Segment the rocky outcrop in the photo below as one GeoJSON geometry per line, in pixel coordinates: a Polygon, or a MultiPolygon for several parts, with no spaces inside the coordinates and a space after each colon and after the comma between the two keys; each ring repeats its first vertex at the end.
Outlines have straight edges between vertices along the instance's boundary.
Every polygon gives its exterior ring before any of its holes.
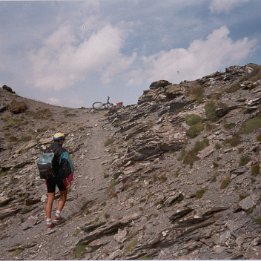
{"type": "Polygon", "coordinates": [[[251,252],[252,257],[260,255],[260,242],[249,251],[247,245],[251,244],[261,231],[257,229],[260,216],[260,183],[259,151],[261,120],[260,116],[261,72],[260,66],[251,64],[242,67],[238,66],[229,67],[223,72],[217,72],[196,81],[173,84],[163,80],[152,83],[149,89],[144,91],[137,104],[123,108],[108,116],[108,120],[116,129],[109,148],[113,156],[111,168],[111,178],[114,186],[109,188],[111,197],[126,198],[125,204],[130,201],[134,205],[144,209],[144,222],[140,221],[139,226],[144,226],[137,236],[134,247],[128,252],[115,250],[113,257],[130,259],[143,257],[164,259],[247,258],[251,252]],[[246,233],[250,235],[246,244],[239,243],[246,233]],[[235,221],[235,227],[230,226],[235,221]],[[173,213],[172,208],[178,209],[173,213]]]}
{"type": "Polygon", "coordinates": [[[2,86],[3,90],[4,90],[13,94],[15,94],[15,90],[14,92],[13,89],[10,87],[6,85],[4,85],[2,86]]]}
{"type": "MultiPolygon", "coordinates": [[[[7,109],[1,113],[0,152],[0,202],[1,252],[4,259],[123,259],[127,260],[138,259],[258,259],[261,253],[260,228],[261,199],[260,190],[260,132],[261,70],[259,65],[250,64],[245,66],[231,66],[223,72],[217,72],[194,81],[185,81],[176,85],[164,80],[152,83],[139,99],[138,104],[121,107],[107,113],[72,110],[44,105],[18,97],[14,99],[27,103],[28,107],[24,113],[14,114],[7,109]],[[68,197],[66,222],[46,234],[42,204],[46,199],[44,184],[39,178],[35,162],[40,152],[46,148],[52,139],[52,134],[58,128],[67,134],[66,146],[72,154],[76,166],[75,183],[68,197]],[[70,118],[66,115],[73,113],[74,117],[70,118]],[[39,117],[44,110],[44,117],[39,117]],[[59,241],[59,245],[52,244],[59,241]]],[[[14,98],[13,94],[1,90],[4,103],[9,104],[14,98]]]]}

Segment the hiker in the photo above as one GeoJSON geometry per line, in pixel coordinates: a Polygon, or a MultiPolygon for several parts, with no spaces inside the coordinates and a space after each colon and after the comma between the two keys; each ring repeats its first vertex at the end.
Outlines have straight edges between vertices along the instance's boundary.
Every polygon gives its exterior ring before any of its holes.
{"type": "Polygon", "coordinates": [[[54,155],[52,163],[52,175],[46,179],[47,191],[47,201],[45,207],[46,220],[47,224],[47,228],[53,228],[57,224],[61,224],[64,220],[61,215],[61,212],[64,207],[67,197],[67,193],[68,183],[70,183],[72,179],[68,182],[67,177],[73,175],[73,168],[68,151],[64,147],[63,149],[63,144],[65,140],[65,136],[64,133],[56,133],[53,137],[53,142],[47,150],[52,151],[54,155]],[[60,192],[60,197],[58,201],[56,212],[53,221],[51,218],[53,204],[55,196],[55,191],[57,185],[60,192]]]}

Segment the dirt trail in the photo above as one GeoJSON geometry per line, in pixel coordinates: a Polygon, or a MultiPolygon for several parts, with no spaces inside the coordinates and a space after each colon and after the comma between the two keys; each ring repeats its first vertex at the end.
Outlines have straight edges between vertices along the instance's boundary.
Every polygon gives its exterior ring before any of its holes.
{"type": "MultiPolygon", "coordinates": [[[[39,223],[28,230],[22,231],[18,233],[11,238],[9,245],[16,245],[27,246],[19,257],[24,257],[27,259],[57,259],[70,258],[69,254],[72,248],[79,239],[77,235],[77,228],[82,226],[90,221],[83,212],[88,211],[88,208],[104,201],[107,197],[106,190],[106,180],[104,174],[106,170],[106,166],[109,160],[109,155],[105,148],[104,143],[111,134],[111,130],[107,130],[103,128],[103,112],[93,114],[89,113],[81,119],[85,130],[82,135],[82,145],[78,151],[73,154],[73,161],[76,168],[74,183],[68,196],[68,200],[62,214],[66,218],[66,222],[61,226],[54,229],[48,234],[46,230],[43,211],[33,214],[38,217],[39,223]]],[[[45,188],[43,183],[41,194],[44,194],[45,188]]],[[[10,252],[10,255],[2,258],[14,258],[10,252]]]]}

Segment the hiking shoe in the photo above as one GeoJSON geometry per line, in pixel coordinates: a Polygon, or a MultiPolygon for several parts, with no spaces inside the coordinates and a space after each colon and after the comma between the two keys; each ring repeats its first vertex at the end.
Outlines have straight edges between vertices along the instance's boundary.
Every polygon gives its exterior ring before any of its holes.
{"type": "Polygon", "coordinates": [[[47,229],[51,229],[55,227],[55,224],[52,222],[53,223],[47,224],[47,229]]]}
{"type": "Polygon", "coordinates": [[[53,223],[58,225],[65,222],[65,219],[63,217],[59,216],[55,216],[53,222],[53,223]]]}

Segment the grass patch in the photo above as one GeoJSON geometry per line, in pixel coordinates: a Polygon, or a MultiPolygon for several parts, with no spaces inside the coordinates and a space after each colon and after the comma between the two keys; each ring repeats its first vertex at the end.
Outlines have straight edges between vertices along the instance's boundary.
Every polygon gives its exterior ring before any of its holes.
{"type": "Polygon", "coordinates": [[[202,122],[202,119],[199,115],[195,114],[190,114],[186,116],[185,121],[187,125],[192,126],[198,123],[202,122]]]}
{"type": "Polygon", "coordinates": [[[217,108],[216,107],[215,103],[212,101],[211,101],[205,104],[205,110],[206,118],[211,121],[213,122],[217,121],[218,117],[216,111],[217,108]]]}
{"type": "Polygon", "coordinates": [[[77,246],[73,249],[72,256],[74,259],[81,259],[81,258],[85,252],[86,250],[86,245],[84,244],[77,244],[79,245],[75,245],[77,246]]]}
{"type": "Polygon", "coordinates": [[[12,143],[14,143],[18,142],[18,138],[14,136],[10,135],[11,136],[8,136],[7,140],[12,143]]]}
{"type": "Polygon", "coordinates": [[[218,149],[216,150],[221,149],[222,145],[221,147],[221,144],[217,143],[215,145],[215,149],[218,149]]]}
{"type": "Polygon", "coordinates": [[[251,160],[249,156],[248,155],[245,155],[241,156],[239,163],[239,166],[244,166],[251,160]]]}
{"type": "Polygon", "coordinates": [[[192,126],[186,131],[186,135],[191,138],[194,138],[200,134],[204,129],[204,124],[200,122],[198,123],[197,123],[192,126]]]}
{"type": "Polygon", "coordinates": [[[150,260],[153,258],[148,257],[150,256],[144,255],[140,257],[139,256],[138,260],[150,260]]]}
{"type": "Polygon", "coordinates": [[[20,141],[27,142],[32,140],[33,138],[31,136],[27,135],[22,137],[21,137],[20,141]]]}
{"type": "Polygon", "coordinates": [[[201,102],[204,96],[204,88],[201,86],[193,86],[189,88],[188,91],[188,95],[195,99],[195,100],[200,102],[200,100],[201,102]]]}
{"type": "Polygon", "coordinates": [[[228,93],[233,93],[239,90],[240,88],[241,90],[241,87],[240,82],[242,81],[238,81],[229,86],[228,90],[227,88],[226,91],[228,93]]]}
{"type": "Polygon", "coordinates": [[[110,145],[114,142],[114,139],[112,138],[108,138],[104,143],[105,148],[106,147],[110,145]]]}
{"type": "Polygon", "coordinates": [[[223,189],[225,188],[230,184],[231,180],[230,176],[227,176],[223,177],[221,181],[221,185],[220,188],[223,189]]]}
{"type": "Polygon", "coordinates": [[[12,256],[16,257],[20,255],[24,250],[24,248],[20,247],[18,247],[12,251],[12,256]]]}
{"type": "Polygon", "coordinates": [[[251,166],[251,175],[254,176],[258,176],[256,175],[260,174],[260,167],[258,163],[257,163],[251,166]]]}
{"type": "Polygon", "coordinates": [[[242,125],[239,131],[240,133],[245,134],[249,134],[260,128],[261,128],[261,117],[254,117],[256,118],[252,118],[245,121],[242,125]]]}
{"type": "Polygon", "coordinates": [[[190,165],[192,167],[195,161],[197,161],[199,159],[197,155],[199,152],[208,146],[209,146],[209,142],[208,139],[204,139],[200,141],[197,141],[194,146],[190,151],[186,152],[183,159],[183,163],[190,165]]]}
{"type": "Polygon", "coordinates": [[[203,188],[199,190],[195,193],[195,197],[198,199],[202,198],[205,193],[207,190],[206,188],[203,188]]]}
{"type": "Polygon", "coordinates": [[[117,196],[115,191],[116,181],[114,178],[112,179],[111,180],[108,188],[108,192],[109,196],[114,197],[116,197],[117,196]]]}
{"type": "Polygon", "coordinates": [[[133,239],[126,247],[125,249],[126,253],[130,253],[133,252],[138,243],[137,239],[133,239]]]}
{"type": "Polygon", "coordinates": [[[7,173],[7,171],[5,171],[0,168],[0,177],[3,176],[5,176],[7,173]]]}
{"type": "Polygon", "coordinates": [[[239,135],[237,134],[235,135],[231,138],[229,138],[225,140],[224,139],[224,144],[229,145],[232,147],[236,147],[237,146],[241,143],[241,139],[239,135]]]}
{"type": "Polygon", "coordinates": [[[261,217],[257,217],[256,219],[255,217],[255,223],[259,224],[260,226],[261,224],[261,217]]]}
{"type": "Polygon", "coordinates": [[[226,123],[225,121],[224,126],[224,127],[226,130],[230,130],[232,129],[237,125],[234,123],[226,123]]]}
{"type": "Polygon", "coordinates": [[[158,177],[158,180],[162,183],[166,182],[167,180],[167,179],[166,175],[162,175],[158,177]]]}

